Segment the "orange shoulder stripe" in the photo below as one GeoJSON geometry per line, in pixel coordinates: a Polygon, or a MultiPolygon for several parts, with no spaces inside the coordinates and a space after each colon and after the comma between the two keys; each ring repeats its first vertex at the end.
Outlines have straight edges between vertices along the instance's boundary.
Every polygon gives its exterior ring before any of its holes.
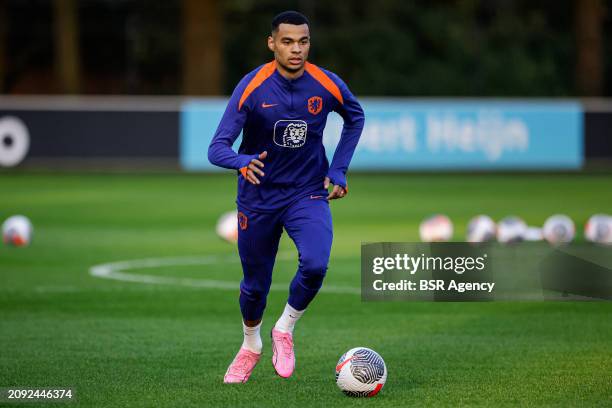
{"type": "Polygon", "coordinates": [[[240,110],[243,104],[250,94],[264,82],[268,78],[273,74],[276,68],[276,61],[271,61],[260,68],[259,70],[244,90],[239,102],[238,110],[240,110]]]}
{"type": "Polygon", "coordinates": [[[306,61],[305,66],[305,70],[311,75],[327,90],[343,105],[343,98],[341,92],[336,84],[317,66],[306,61]]]}

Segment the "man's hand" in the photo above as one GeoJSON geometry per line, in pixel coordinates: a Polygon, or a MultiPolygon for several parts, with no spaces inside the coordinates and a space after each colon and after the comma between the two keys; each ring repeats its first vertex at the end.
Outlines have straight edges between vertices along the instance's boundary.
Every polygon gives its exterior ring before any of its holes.
{"type": "MultiPolygon", "coordinates": [[[[341,186],[337,185],[334,185],[332,192],[328,195],[327,199],[330,200],[342,198],[347,194],[347,190],[341,186]]],[[[331,183],[331,181],[329,177],[325,177],[324,182],[324,187],[327,191],[331,183]]]]}
{"type": "Polygon", "coordinates": [[[255,185],[259,185],[260,181],[256,175],[262,177],[266,174],[260,169],[264,167],[264,163],[260,160],[264,160],[267,156],[267,151],[265,151],[258,155],[258,159],[252,159],[248,166],[246,168],[246,172],[243,174],[247,181],[255,185]]]}

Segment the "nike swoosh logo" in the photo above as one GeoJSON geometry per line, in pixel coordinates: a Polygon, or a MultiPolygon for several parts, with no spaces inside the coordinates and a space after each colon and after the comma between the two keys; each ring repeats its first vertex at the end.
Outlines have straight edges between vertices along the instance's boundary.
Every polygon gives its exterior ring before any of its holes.
{"type": "Polygon", "coordinates": [[[264,101],[261,106],[263,107],[261,108],[268,108],[279,105],[277,104],[266,104],[264,101]]]}
{"type": "Polygon", "coordinates": [[[351,357],[345,360],[340,364],[336,366],[336,372],[340,372],[343,366],[353,359],[354,357],[355,356],[351,356],[351,357]]]}
{"type": "Polygon", "coordinates": [[[323,198],[323,196],[319,195],[312,195],[311,194],[310,199],[316,199],[323,198]]]}

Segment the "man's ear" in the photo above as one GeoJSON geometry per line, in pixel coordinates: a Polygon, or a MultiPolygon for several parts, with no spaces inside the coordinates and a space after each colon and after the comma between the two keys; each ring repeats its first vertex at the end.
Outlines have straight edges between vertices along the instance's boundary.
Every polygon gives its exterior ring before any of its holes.
{"type": "Polygon", "coordinates": [[[267,41],[269,50],[273,52],[275,52],[274,38],[271,36],[269,36],[267,41]]]}

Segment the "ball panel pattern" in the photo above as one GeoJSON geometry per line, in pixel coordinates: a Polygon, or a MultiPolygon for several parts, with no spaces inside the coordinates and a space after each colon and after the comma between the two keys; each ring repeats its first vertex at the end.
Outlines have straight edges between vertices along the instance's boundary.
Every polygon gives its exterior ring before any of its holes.
{"type": "Polygon", "coordinates": [[[380,380],[383,376],[385,372],[385,366],[381,357],[374,351],[367,349],[360,349],[353,354],[353,358],[350,365],[351,372],[354,378],[364,384],[372,384],[380,380]]]}

